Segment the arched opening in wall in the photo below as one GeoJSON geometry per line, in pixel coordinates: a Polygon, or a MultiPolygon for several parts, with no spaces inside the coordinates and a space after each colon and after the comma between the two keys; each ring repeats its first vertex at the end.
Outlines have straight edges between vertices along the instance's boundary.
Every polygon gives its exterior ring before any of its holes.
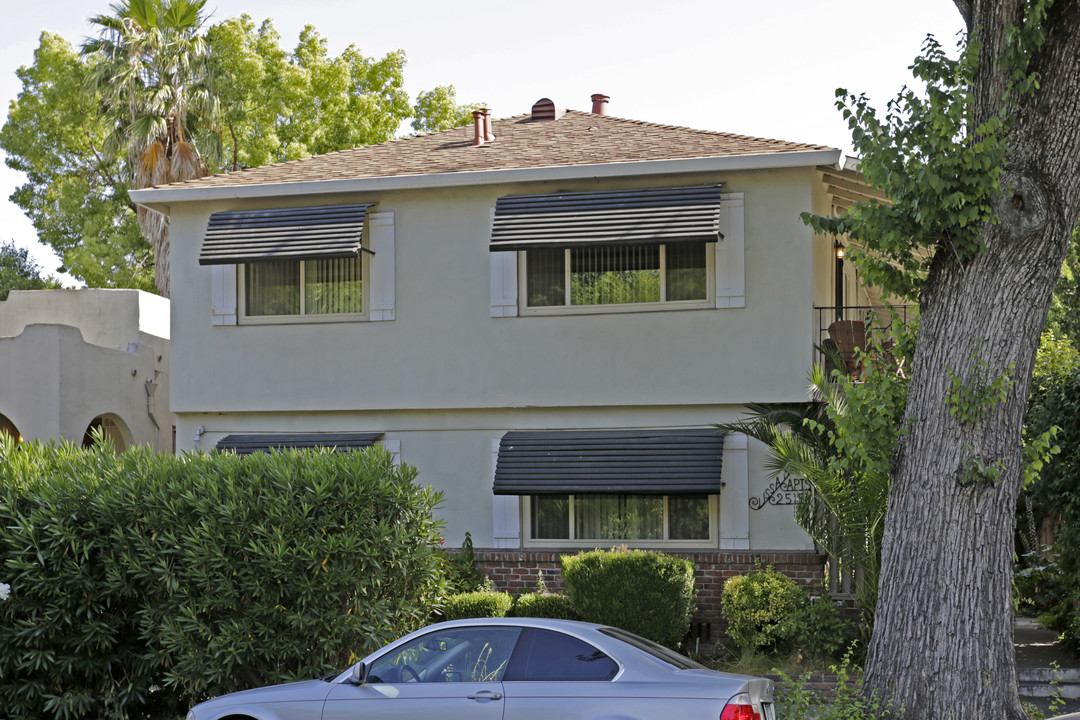
{"type": "Polygon", "coordinates": [[[17,442],[22,442],[21,434],[12,421],[2,414],[0,414],[0,434],[4,434],[12,437],[17,442]]]}
{"type": "Polygon", "coordinates": [[[106,438],[110,439],[118,452],[123,452],[130,443],[130,432],[125,423],[117,416],[113,414],[105,414],[95,417],[85,429],[82,445],[86,448],[92,447],[96,444],[95,431],[100,431],[106,438]]]}

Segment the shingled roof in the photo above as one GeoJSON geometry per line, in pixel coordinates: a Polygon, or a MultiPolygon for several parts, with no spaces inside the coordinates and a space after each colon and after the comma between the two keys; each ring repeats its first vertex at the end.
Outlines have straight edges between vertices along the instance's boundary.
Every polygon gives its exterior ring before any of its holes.
{"type": "Polygon", "coordinates": [[[474,147],[472,125],[298,160],[171,184],[168,188],[209,188],[409,176],[463,172],[544,168],[645,161],[758,155],[835,150],[825,146],[789,142],[643,122],[585,112],[569,110],[553,121],[538,121],[529,114],[493,121],[495,141],[474,147]]]}

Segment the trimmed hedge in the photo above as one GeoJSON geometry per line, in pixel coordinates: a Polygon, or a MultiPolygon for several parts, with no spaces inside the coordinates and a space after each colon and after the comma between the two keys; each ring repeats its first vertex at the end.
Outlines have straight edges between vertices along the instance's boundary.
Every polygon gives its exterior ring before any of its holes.
{"type": "Polygon", "coordinates": [[[580,619],[568,597],[560,594],[529,593],[518,596],[514,601],[513,614],[518,617],[527,617],[576,620],[580,619]]]}
{"type": "Polygon", "coordinates": [[[446,598],[442,613],[444,620],[453,620],[471,618],[504,617],[508,615],[513,605],[513,600],[508,593],[489,590],[475,591],[450,595],[446,598]]]}
{"type": "Polygon", "coordinates": [[[26,718],[124,717],[182,715],[188,705],[223,692],[324,674],[425,623],[441,592],[438,525],[431,515],[442,496],[415,483],[415,469],[395,466],[382,448],[346,453],[287,452],[240,457],[230,454],[157,455],[140,447],[118,456],[109,446],[85,450],[70,444],[54,446],[0,442],[0,581],[10,585],[10,596],[0,602],[0,706],[6,716],[26,718]]]}
{"type": "Polygon", "coordinates": [[[672,648],[676,648],[688,633],[696,598],[693,563],[687,560],[658,553],[622,547],[561,556],[562,575],[571,603],[583,620],[619,627],[672,648]]]}

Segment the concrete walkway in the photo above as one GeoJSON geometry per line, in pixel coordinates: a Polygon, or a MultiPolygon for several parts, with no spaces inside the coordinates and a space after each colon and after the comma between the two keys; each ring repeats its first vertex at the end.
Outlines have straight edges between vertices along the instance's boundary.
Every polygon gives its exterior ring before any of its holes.
{"type": "Polygon", "coordinates": [[[1056,711],[1073,720],[1080,720],[1080,710],[1080,660],[1060,646],[1057,633],[1039,627],[1034,620],[1027,618],[1017,618],[1014,623],[1014,636],[1017,670],[1021,699],[1034,704],[1047,713],[1052,695],[1056,693],[1065,701],[1065,705],[1056,711]]]}

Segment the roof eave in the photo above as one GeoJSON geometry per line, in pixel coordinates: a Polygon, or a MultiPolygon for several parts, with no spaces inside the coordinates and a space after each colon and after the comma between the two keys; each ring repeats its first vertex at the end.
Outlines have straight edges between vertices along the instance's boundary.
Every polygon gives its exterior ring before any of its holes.
{"type": "Polygon", "coordinates": [[[771,153],[562,166],[554,166],[345,179],[234,185],[200,186],[173,186],[129,190],[129,195],[136,204],[168,214],[173,203],[310,195],[326,195],[380,191],[456,187],[507,183],[728,171],[756,170],[837,164],[840,159],[840,151],[835,149],[771,153]]]}

